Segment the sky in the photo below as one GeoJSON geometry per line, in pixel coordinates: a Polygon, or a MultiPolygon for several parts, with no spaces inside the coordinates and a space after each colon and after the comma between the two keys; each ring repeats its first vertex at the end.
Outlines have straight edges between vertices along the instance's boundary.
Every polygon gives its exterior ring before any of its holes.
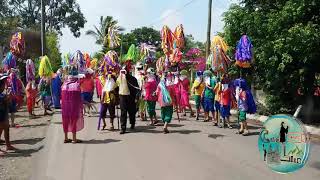
{"type": "MultiPolygon", "coordinates": [[[[183,24],[184,28],[185,34],[192,34],[195,39],[196,40],[204,42],[206,38],[207,26],[208,4],[208,0],[77,0],[87,21],[84,28],[81,31],[81,35],[78,39],[74,37],[68,28],[63,28],[63,34],[60,38],[60,48],[62,53],[73,52],[80,50],[91,54],[101,49],[101,46],[95,44],[95,40],[92,36],[85,35],[86,30],[93,29],[93,25],[98,25],[99,23],[100,16],[113,16],[119,23],[119,25],[125,28],[126,32],[130,32],[133,29],[145,26],[154,28],[160,30],[163,25],[167,25],[173,30],[178,24],[183,24]]],[[[222,15],[235,0],[213,0],[212,11],[212,36],[217,32],[222,31],[223,27],[222,15]]]]}

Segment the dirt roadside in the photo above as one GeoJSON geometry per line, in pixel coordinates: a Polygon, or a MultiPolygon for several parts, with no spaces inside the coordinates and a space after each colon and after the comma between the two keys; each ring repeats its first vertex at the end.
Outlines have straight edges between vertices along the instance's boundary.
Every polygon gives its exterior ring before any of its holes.
{"type": "MultiPolygon", "coordinates": [[[[18,150],[15,152],[10,152],[2,157],[0,157],[0,180],[26,180],[30,179],[32,168],[33,159],[34,155],[43,149],[44,145],[44,141],[46,133],[47,127],[50,122],[51,116],[39,116],[34,119],[29,119],[25,106],[16,114],[16,118],[15,122],[21,126],[18,128],[10,128],[10,136],[12,143],[18,150]]],[[[39,114],[42,112],[37,108],[35,114],[39,114]]],[[[0,148],[3,149],[4,145],[0,143],[0,148]]],[[[1,139],[3,140],[3,135],[1,139]]]]}

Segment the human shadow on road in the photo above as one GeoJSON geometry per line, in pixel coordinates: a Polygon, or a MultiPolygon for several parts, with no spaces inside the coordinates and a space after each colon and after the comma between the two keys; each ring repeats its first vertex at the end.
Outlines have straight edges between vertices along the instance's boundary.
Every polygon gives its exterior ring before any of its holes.
{"type": "Polygon", "coordinates": [[[30,124],[20,126],[22,127],[26,127],[24,128],[30,127],[32,128],[37,127],[41,127],[49,125],[46,123],[42,123],[40,124],[30,124]]]}
{"type": "Polygon", "coordinates": [[[216,139],[221,138],[221,139],[226,136],[222,134],[209,134],[208,137],[211,138],[216,139]]]}
{"type": "Polygon", "coordinates": [[[198,133],[202,132],[199,130],[171,130],[170,133],[186,134],[191,134],[198,133]]]}
{"type": "Polygon", "coordinates": [[[84,141],[80,144],[103,144],[114,143],[122,141],[120,140],[112,139],[108,139],[100,140],[92,139],[90,140],[82,140],[84,141]]]}
{"type": "Polygon", "coordinates": [[[14,152],[10,152],[5,155],[4,158],[21,157],[31,157],[32,155],[33,154],[39,152],[42,148],[43,150],[44,146],[40,146],[40,147],[33,149],[19,149],[14,152]]]}
{"type": "Polygon", "coordinates": [[[34,145],[44,140],[46,138],[42,137],[44,138],[37,138],[27,139],[23,139],[11,141],[12,144],[23,144],[34,145]]]}
{"type": "Polygon", "coordinates": [[[248,125],[248,129],[251,130],[261,129],[263,127],[257,126],[252,126],[248,125]]]}
{"type": "Polygon", "coordinates": [[[255,136],[260,134],[260,132],[251,132],[247,135],[245,136],[255,136]]]}

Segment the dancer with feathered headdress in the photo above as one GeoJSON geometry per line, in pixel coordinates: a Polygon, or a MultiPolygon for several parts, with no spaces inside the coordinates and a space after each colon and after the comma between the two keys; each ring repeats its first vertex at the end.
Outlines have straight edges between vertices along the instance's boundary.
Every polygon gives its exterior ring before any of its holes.
{"type": "Polygon", "coordinates": [[[27,82],[26,89],[27,107],[28,113],[29,111],[29,116],[31,116],[31,117],[35,115],[34,113],[34,109],[37,95],[38,89],[37,91],[37,87],[35,83],[35,67],[33,61],[30,59],[29,58],[26,62],[26,78],[27,82]]]}
{"type": "Polygon", "coordinates": [[[173,111],[172,96],[171,98],[170,92],[167,85],[168,85],[166,82],[166,75],[160,82],[157,88],[156,93],[158,98],[158,102],[161,108],[161,118],[164,123],[163,130],[163,131],[165,134],[169,133],[168,126],[172,119],[173,111]]]}
{"type": "Polygon", "coordinates": [[[20,57],[24,55],[25,51],[25,42],[23,36],[21,32],[16,32],[12,37],[10,43],[10,50],[15,56],[20,57]]]}
{"type": "Polygon", "coordinates": [[[40,61],[39,70],[39,75],[41,78],[40,82],[39,83],[38,88],[40,92],[41,99],[44,107],[44,115],[51,115],[46,111],[52,111],[50,107],[51,107],[52,101],[51,81],[53,74],[54,74],[52,68],[49,58],[47,56],[43,56],[40,61]]]}
{"type": "Polygon", "coordinates": [[[78,73],[78,68],[75,66],[71,66],[69,73],[68,79],[66,80],[62,86],[62,96],[61,101],[62,117],[62,121],[64,133],[65,134],[64,143],[81,143],[82,141],[78,139],[77,138],[76,133],[80,131],[84,128],[83,108],[83,104],[82,102],[80,85],[78,73]],[[68,138],[68,133],[71,132],[72,134],[72,140],[68,138]]]}

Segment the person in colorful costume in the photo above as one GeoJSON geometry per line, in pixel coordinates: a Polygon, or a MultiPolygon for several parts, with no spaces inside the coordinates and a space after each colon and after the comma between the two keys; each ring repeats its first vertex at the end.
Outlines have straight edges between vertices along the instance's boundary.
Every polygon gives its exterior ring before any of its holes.
{"type": "Polygon", "coordinates": [[[35,81],[35,69],[33,61],[30,59],[28,59],[26,63],[26,76],[27,84],[26,88],[27,106],[27,111],[29,112],[29,116],[32,117],[36,114],[34,114],[34,110],[37,94],[38,92],[37,87],[35,81]]]}
{"type": "Polygon", "coordinates": [[[143,88],[145,81],[144,82],[145,76],[143,66],[141,63],[137,63],[136,67],[135,78],[137,79],[139,86],[141,90],[141,92],[140,96],[138,100],[138,109],[141,120],[144,121],[146,120],[145,114],[146,106],[146,102],[144,98],[145,96],[145,89],[143,88]]]}
{"type": "Polygon", "coordinates": [[[198,71],[196,74],[196,78],[194,82],[192,87],[192,91],[194,96],[194,100],[196,105],[196,120],[199,120],[199,116],[201,108],[201,96],[203,91],[205,87],[205,84],[203,80],[203,73],[202,71],[198,71]]]}
{"type": "MultiPolygon", "coordinates": [[[[171,72],[167,72],[163,74],[163,77],[165,77],[166,83],[166,87],[170,94],[171,100],[172,100],[172,104],[175,110],[175,107],[177,107],[177,97],[175,93],[174,77],[172,73],[171,72]]],[[[179,120],[179,113],[177,109],[176,111],[177,115],[177,116],[179,120]]]]}
{"type": "Polygon", "coordinates": [[[9,123],[9,105],[10,101],[8,97],[4,92],[5,89],[7,76],[0,74],[0,138],[4,130],[4,136],[6,148],[5,151],[4,151],[0,149],[0,157],[3,155],[5,155],[6,151],[15,150],[17,149],[10,144],[9,123]]]}
{"type": "Polygon", "coordinates": [[[51,89],[50,83],[51,79],[47,77],[42,77],[40,81],[38,87],[40,94],[44,109],[44,115],[50,115],[52,114],[47,112],[49,111],[52,112],[51,107],[52,104],[51,89]]]}
{"type": "Polygon", "coordinates": [[[163,78],[157,87],[156,93],[158,98],[158,102],[161,108],[161,118],[164,123],[163,130],[163,131],[165,134],[169,133],[168,126],[172,119],[173,109],[172,99],[169,91],[166,84],[166,78],[163,78]]]}
{"type": "Polygon", "coordinates": [[[223,78],[221,84],[222,84],[222,88],[219,95],[220,95],[220,109],[222,121],[222,123],[218,125],[221,129],[223,127],[224,129],[226,122],[229,129],[232,129],[232,127],[230,124],[230,119],[231,113],[230,113],[232,94],[231,90],[229,87],[229,80],[225,74],[224,73],[223,78]]]}
{"type": "Polygon", "coordinates": [[[155,72],[153,68],[148,68],[147,73],[145,84],[144,83],[145,95],[144,100],[146,101],[147,105],[147,111],[151,120],[151,124],[149,125],[154,125],[158,123],[157,117],[156,114],[156,104],[157,98],[156,93],[157,87],[157,83],[155,75],[155,72]]]}
{"type": "Polygon", "coordinates": [[[136,107],[136,103],[138,91],[140,90],[139,85],[136,78],[130,74],[131,66],[130,61],[128,61],[124,67],[123,67],[117,80],[117,84],[119,87],[119,93],[120,103],[121,115],[120,119],[121,123],[121,129],[120,134],[125,134],[126,132],[127,120],[127,114],[129,114],[130,123],[131,125],[130,129],[133,130],[135,129],[136,117],[137,108],[136,107]]]}
{"type": "Polygon", "coordinates": [[[113,131],[114,129],[114,121],[117,101],[118,93],[119,89],[116,83],[116,78],[114,75],[110,74],[108,74],[105,85],[102,91],[101,104],[100,118],[102,118],[103,122],[103,130],[105,129],[107,125],[105,120],[106,118],[106,114],[109,110],[110,123],[111,125],[109,130],[113,131]]]}
{"type": "Polygon", "coordinates": [[[181,106],[181,87],[182,87],[180,79],[180,74],[179,72],[175,72],[174,77],[174,89],[175,99],[174,103],[175,101],[174,107],[178,114],[179,113],[182,111],[181,106]]]}
{"type": "Polygon", "coordinates": [[[55,109],[60,109],[61,107],[60,100],[61,102],[61,92],[62,80],[61,78],[62,74],[61,69],[59,69],[54,76],[51,83],[52,83],[52,95],[53,105],[55,109]]]}
{"type": "Polygon", "coordinates": [[[77,139],[76,134],[77,132],[81,131],[84,127],[83,109],[83,105],[81,95],[80,83],[78,79],[78,71],[76,67],[72,67],[69,73],[68,79],[63,83],[62,88],[61,108],[62,110],[62,121],[64,133],[65,134],[64,143],[81,143],[82,141],[77,139]],[[72,140],[68,138],[68,133],[71,132],[72,134],[72,140]]]}
{"type": "Polygon", "coordinates": [[[210,119],[210,112],[212,112],[212,116],[215,117],[214,105],[214,101],[215,95],[214,88],[216,84],[216,82],[212,77],[212,72],[208,70],[207,69],[204,73],[204,76],[205,88],[202,94],[203,102],[203,106],[205,114],[205,120],[203,121],[208,122],[210,119]]]}
{"type": "Polygon", "coordinates": [[[190,111],[190,117],[194,117],[194,114],[191,106],[189,101],[189,97],[190,93],[189,94],[190,88],[190,82],[187,76],[187,74],[188,74],[186,70],[183,70],[179,73],[181,74],[180,77],[181,86],[180,87],[181,92],[180,105],[183,112],[184,110],[184,116],[186,116],[186,109],[188,108],[190,111]]]}
{"type": "Polygon", "coordinates": [[[240,128],[238,132],[238,133],[243,135],[245,136],[249,134],[249,132],[246,119],[246,114],[252,114],[256,113],[256,105],[254,99],[245,79],[239,78],[234,81],[236,89],[236,98],[238,103],[239,117],[238,117],[240,124],[240,128]]]}
{"type": "Polygon", "coordinates": [[[89,69],[88,68],[85,72],[85,77],[80,80],[80,84],[81,92],[82,101],[84,104],[84,109],[89,115],[89,116],[91,115],[91,111],[89,111],[93,108],[91,104],[93,100],[94,86],[94,81],[92,77],[94,72],[93,70],[89,69]]]}

